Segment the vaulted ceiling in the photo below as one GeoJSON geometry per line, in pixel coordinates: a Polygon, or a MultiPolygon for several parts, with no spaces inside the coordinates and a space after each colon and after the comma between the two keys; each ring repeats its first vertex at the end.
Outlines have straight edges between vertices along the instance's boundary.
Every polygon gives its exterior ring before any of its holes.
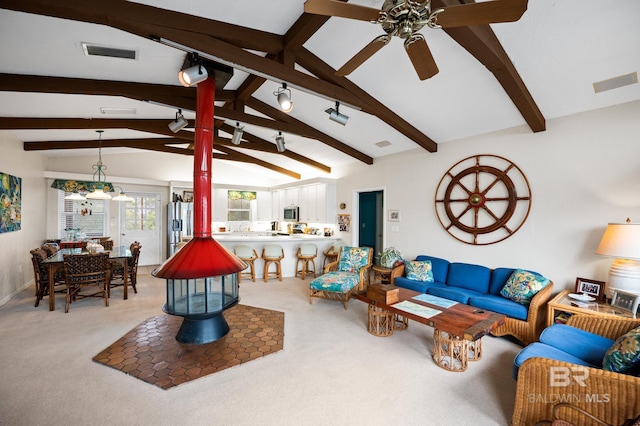
{"type": "MultiPolygon", "coordinates": [[[[379,27],[362,21],[304,13],[304,0],[248,1],[199,1],[183,4],[161,0],[137,2],[110,0],[98,2],[26,0],[0,2],[0,128],[14,132],[24,142],[24,149],[70,154],[99,146],[93,130],[106,128],[102,148],[160,151],[180,155],[192,155],[193,132],[188,128],[175,134],[166,126],[180,108],[193,125],[196,89],[180,86],[176,76],[188,52],[199,52],[202,57],[234,67],[234,76],[222,87],[216,89],[214,160],[248,164],[266,174],[275,173],[292,180],[314,176],[332,176],[333,168],[356,162],[371,165],[378,157],[416,148],[435,154],[439,143],[520,125],[528,132],[544,132],[547,119],[640,98],[637,85],[597,98],[589,84],[639,69],[638,27],[631,16],[640,16],[640,1],[614,1],[610,11],[587,7],[593,0],[532,1],[521,19],[516,22],[422,31],[441,71],[429,80],[419,81],[400,44],[390,44],[345,78],[334,72],[381,31],[379,27]],[[83,43],[135,51],[135,60],[86,55],[83,43]],[[294,108],[289,114],[278,109],[274,94],[284,81],[292,91],[294,108]],[[331,121],[324,110],[334,105],[339,100],[341,112],[351,117],[345,127],[331,121]],[[236,122],[245,128],[242,145],[236,146],[230,140],[236,122]],[[287,150],[276,152],[274,134],[284,133],[287,150]],[[135,114],[111,115],[100,110],[113,107],[116,111],[135,110],[135,114]]],[[[473,2],[465,0],[432,0],[433,8],[473,2]]],[[[353,0],[354,4],[380,8],[382,0],[353,0]]]]}

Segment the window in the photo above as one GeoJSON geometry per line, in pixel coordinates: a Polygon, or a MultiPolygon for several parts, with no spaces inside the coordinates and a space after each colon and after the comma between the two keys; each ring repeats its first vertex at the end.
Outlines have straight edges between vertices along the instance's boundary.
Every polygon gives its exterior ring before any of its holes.
{"type": "Polygon", "coordinates": [[[146,194],[142,194],[134,197],[134,201],[127,201],[125,213],[126,218],[125,223],[125,231],[151,231],[156,229],[156,214],[158,201],[156,195],[146,194]]]}
{"type": "Polygon", "coordinates": [[[228,190],[228,221],[251,221],[251,208],[252,202],[255,203],[256,197],[256,192],[252,191],[244,191],[228,190]]]}
{"type": "Polygon", "coordinates": [[[109,200],[65,200],[65,196],[71,194],[59,190],[58,199],[58,210],[59,214],[58,237],[61,239],[67,239],[67,232],[73,232],[91,238],[109,235],[108,234],[109,200]]]}

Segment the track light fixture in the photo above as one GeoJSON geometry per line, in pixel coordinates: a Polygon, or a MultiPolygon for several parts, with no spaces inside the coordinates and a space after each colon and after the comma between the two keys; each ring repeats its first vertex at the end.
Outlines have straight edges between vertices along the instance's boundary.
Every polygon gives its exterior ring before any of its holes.
{"type": "Polygon", "coordinates": [[[330,119],[344,126],[347,122],[349,118],[349,117],[339,112],[339,101],[336,101],[335,108],[329,108],[324,111],[329,114],[330,119]]]}
{"type": "Polygon", "coordinates": [[[176,114],[175,120],[171,121],[168,125],[169,129],[174,133],[176,133],[188,125],[188,121],[186,120],[182,114],[182,110],[180,108],[176,114]]]}
{"type": "Polygon", "coordinates": [[[277,101],[281,108],[285,112],[290,112],[293,107],[293,102],[291,96],[291,90],[287,88],[287,84],[283,83],[281,88],[278,88],[277,92],[272,93],[277,97],[277,101]]]}
{"type": "Polygon", "coordinates": [[[202,64],[198,57],[198,54],[194,52],[190,55],[189,62],[195,64],[187,68],[183,68],[178,74],[178,78],[182,85],[186,87],[190,87],[196,85],[200,82],[206,80],[208,77],[208,73],[206,68],[202,64]]]}
{"type": "Polygon", "coordinates": [[[243,133],[243,131],[244,127],[240,127],[239,122],[237,122],[234,131],[232,139],[232,143],[235,145],[240,145],[243,133]]]}
{"type": "Polygon", "coordinates": [[[275,138],[276,142],[277,151],[281,153],[285,151],[285,141],[281,131],[280,130],[278,134],[275,138]]]}

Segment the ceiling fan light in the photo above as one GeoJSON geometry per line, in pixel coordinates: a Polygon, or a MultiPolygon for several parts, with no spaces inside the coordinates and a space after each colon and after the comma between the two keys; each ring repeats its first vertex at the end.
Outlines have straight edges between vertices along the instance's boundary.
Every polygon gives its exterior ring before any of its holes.
{"type": "Polygon", "coordinates": [[[182,70],[178,73],[178,77],[181,84],[186,87],[190,87],[195,85],[207,79],[208,77],[208,73],[206,69],[202,65],[198,64],[193,66],[186,69],[182,70]]]}
{"type": "Polygon", "coordinates": [[[285,142],[284,137],[282,134],[282,132],[278,132],[280,133],[275,137],[276,143],[277,151],[281,153],[285,151],[285,142]]]}

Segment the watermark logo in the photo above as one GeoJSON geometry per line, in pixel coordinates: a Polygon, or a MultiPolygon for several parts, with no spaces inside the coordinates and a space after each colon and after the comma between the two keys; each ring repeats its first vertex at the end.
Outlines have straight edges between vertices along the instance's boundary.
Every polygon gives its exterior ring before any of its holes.
{"type": "Polygon", "coordinates": [[[550,386],[555,387],[566,387],[574,383],[575,383],[582,387],[586,387],[586,381],[589,376],[589,372],[587,368],[579,366],[571,367],[555,366],[550,368],[550,386]]]}

